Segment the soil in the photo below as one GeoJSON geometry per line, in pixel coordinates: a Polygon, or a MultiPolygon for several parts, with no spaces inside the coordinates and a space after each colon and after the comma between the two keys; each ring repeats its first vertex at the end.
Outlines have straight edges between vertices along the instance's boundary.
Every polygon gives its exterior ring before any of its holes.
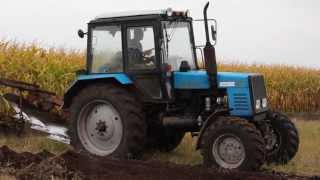
{"type": "Polygon", "coordinates": [[[311,179],[320,180],[320,177],[305,177],[285,174],[272,172],[221,172],[199,166],[193,166],[181,165],[151,161],[142,161],[126,160],[128,161],[109,159],[98,159],[93,157],[89,157],[81,155],[72,151],[68,151],[57,156],[49,152],[44,151],[36,154],[26,152],[20,153],[15,152],[5,146],[0,148],[0,173],[3,175],[8,175],[13,176],[17,179],[26,180],[32,179],[36,180],[53,179],[81,179],[96,180],[100,179],[117,180],[194,180],[225,180],[255,180],[257,179],[262,180],[311,179]]]}

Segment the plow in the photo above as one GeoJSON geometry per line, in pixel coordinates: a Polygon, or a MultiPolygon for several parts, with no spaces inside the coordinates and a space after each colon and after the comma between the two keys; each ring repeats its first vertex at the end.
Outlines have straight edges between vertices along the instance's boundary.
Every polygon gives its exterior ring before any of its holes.
{"type": "Polygon", "coordinates": [[[63,99],[59,98],[55,93],[50,92],[40,89],[38,85],[32,84],[27,83],[19,81],[6,79],[0,79],[0,87],[11,88],[13,93],[8,93],[3,96],[2,103],[6,114],[1,117],[1,125],[8,128],[12,130],[17,134],[21,134],[26,127],[28,127],[32,129],[43,133],[47,135],[49,139],[55,140],[60,142],[69,144],[70,142],[69,136],[67,134],[67,128],[60,124],[66,124],[67,117],[66,113],[61,111],[61,108],[63,104],[63,99]]]}

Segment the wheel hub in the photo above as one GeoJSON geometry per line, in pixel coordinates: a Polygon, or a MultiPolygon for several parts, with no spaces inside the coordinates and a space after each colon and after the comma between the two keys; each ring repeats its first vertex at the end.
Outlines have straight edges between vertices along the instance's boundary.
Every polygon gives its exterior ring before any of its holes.
{"type": "Polygon", "coordinates": [[[113,136],[114,132],[114,125],[112,121],[111,122],[107,120],[106,121],[100,120],[99,119],[97,123],[96,121],[95,133],[93,133],[93,135],[102,140],[108,140],[113,136]]]}
{"type": "Polygon", "coordinates": [[[227,138],[222,142],[220,147],[219,149],[219,153],[223,159],[231,163],[235,163],[239,161],[241,159],[242,149],[241,151],[241,146],[238,141],[235,140],[231,138],[227,138]]]}
{"type": "Polygon", "coordinates": [[[98,131],[98,135],[99,133],[102,137],[106,131],[107,133],[107,130],[108,126],[107,126],[105,121],[98,120],[100,121],[97,123],[96,124],[96,128],[94,128],[98,131]]]}
{"type": "Polygon", "coordinates": [[[216,161],[220,166],[225,168],[230,169],[236,168],[241,165],[245,158],[245,150],[243,145],[240,139],[237,137],[233,135],[222,135],[216,139],[213,145],[212,153],[216,161]]]}
{"type": "Polygon", "coordinates": [[[268,134],[265,139],[266,139],[266,149],[269,153],[273,153],[273,152],[277,151],[278,147],[280,147],[281,141],[281,137],[280,139],[279,132],[278,134],[275,130],[271,129],[270,128],[270,133],[268,133],[268,134]]]}
{"type": "Polygon", "coordinates": [[[80,119],[78,122],[78,127],[79,137],[82,143],[87,150],[94,154],[103,156],[108,155],[114,151],[119,145],[121,141],[123,133],[122,120],[121,122],[120,116],[118,112],[110,103],[103,101],[96,101],[90,103],[83,108],[80,113],[80,119]]]}

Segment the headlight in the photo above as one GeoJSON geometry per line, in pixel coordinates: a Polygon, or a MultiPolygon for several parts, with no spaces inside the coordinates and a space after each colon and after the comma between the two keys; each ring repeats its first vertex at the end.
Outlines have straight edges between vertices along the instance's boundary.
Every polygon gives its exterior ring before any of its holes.
{"type": "Polygon", "coordinates": [[[226,104],[224,105],[228,104],[228,97],[226,96],[222,97],[217,97],[216,101],[218,105],[219,103],[219,105],[226,104]]]}
{"type": "Polygon", "coordinates": [[[223,104],[223,97],[217,97],[216,101],[218,105],[219,103],[219,105],[223,104]]]}
{"type": "Polygon", "coordinates": [[[266,108],[267,106],[267,98],[263,98],[262,101],[262,108],[266,108]]]}
{"type": "Polygon", "coordinates": [[[166,12],[167,14],[167,16],[172,16],[173,12],[174,11],[170,8],[168,8],[166,12]]]}
{"type": "Polygon", "coordinates": [[[260,109],[261,107],[261,101],[262,100],[258,99],[256,101],[255,107],[256,105],[256,109],[260,109]]]}

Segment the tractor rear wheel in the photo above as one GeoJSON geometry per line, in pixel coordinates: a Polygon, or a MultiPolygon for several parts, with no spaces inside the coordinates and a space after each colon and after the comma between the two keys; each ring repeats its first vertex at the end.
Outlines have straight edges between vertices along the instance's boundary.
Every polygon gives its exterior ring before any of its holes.
{"type": "Polygon", "coordinates": [[[265,155],[264,141],[262,136],[259,130],[255,126],[255,125],[249,122],[245,119],[243,119],[236,117],[229,117],[221,116],[205,130],[201,140],[201,153],[203,157],[204,166],[211,167],[222,169],[251,170],[257,169],[263,164],[265,155]]]}
{"type": "Polygon", "coordinates": [[[141,110],[141,106],[135,98],[123,88],[110,84],[94,84],[80,91],[77,96],[73,100],[70,110],[72,123],[70,128],[71,132],[71,144],[75,149],[77,151],[83,154],[101,157],[113,157],[123,159],[139,158],[142,154],[146,135],[146,124],[143,113],[141,110]]]}
{"type": "Polygon", "coordinates": [[[298,132],[295,126],[289,119],[287,116],[281,113],[277,112],[269,112],[268,115],[268,120],[270,120],[271,127],[272,133],[272,140],[270,145],[267,145],[267,162],[270,163],[281,164],[285,164],[287,163],[294,157],[298,150],[299,144],[299,137],[298,132]]]}

